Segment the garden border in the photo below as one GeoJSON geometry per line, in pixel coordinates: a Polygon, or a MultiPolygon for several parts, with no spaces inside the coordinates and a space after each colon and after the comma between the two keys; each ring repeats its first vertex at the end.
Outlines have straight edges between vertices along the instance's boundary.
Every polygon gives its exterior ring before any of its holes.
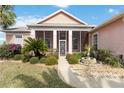
{"type": "Polygon", "coordinates": [[[65,58],[66,57],[60,57],[58,65],[58,69],[57,69],[59,77],[65,82],[70,85],[77,88],[123,88],[124,86],[124,79],[118,78],[115,79],[111,78],[89,78],[81,77],[80,74],[75,73],[75,72],[74,70],[70,68],[70,66],[65,58]]]}

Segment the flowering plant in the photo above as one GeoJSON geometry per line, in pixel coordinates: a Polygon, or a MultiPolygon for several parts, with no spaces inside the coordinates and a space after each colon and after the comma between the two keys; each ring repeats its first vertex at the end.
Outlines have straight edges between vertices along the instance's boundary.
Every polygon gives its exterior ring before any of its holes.
{"type": "Polygon", "coordinates": [[[19,44],[9,44],[8,46],[8,50],[14,53],[15,54],[20,54],[21,52],[21,45],[19,44]]]}
{"type": "Polygon", "coordinates": [[[21,52],[21,45],[19,44],[4,44],[0,46],[0,58],[10,58],[14,56],[16,54],[20,54],[21,52]]]}

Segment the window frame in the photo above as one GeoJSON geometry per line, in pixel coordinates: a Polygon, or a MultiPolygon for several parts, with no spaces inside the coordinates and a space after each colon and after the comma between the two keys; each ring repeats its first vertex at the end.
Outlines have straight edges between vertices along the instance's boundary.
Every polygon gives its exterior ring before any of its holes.
{"type": "MultiPolygon", "coordinates": [[[[21,38],[23,38],[23,35],[22,34],[15,34],[15,39],[16,37],[17,39],[17,35],[22,37],[21,38]]],[[[20,37],[18,37],[19,39],[20,37]]]]}
{"type": "Polygon", "coordinates": [[[80,31],[72,31],[72,50],[73,52],[80,52],[80,48],[81,46],[80,46],[80,40],[81,38],[80,38],[80,31]],[[77,42],[76,43],[74,43],[74,40],[77,40],[77,42]],[[77,49],[73,47],[76,45],[77,49]],[[75,35],[77,36],[75,37],[75,35]],[[76,33],[76,34],[73,33],[76,33]],[[79,33],[79,36],[78,36],[79,33]],[[77,35],[76,35],[77,34],[77,35]]]}
{"type": "Polygon", "coordinates": [[[14,43],[18,44],[21,44],[22,45],[23,43],[23,34],[17,33],[15,34],[14,35],[14,43]],[[20,43],[17,43],[17,39],[21,39],[21,42],[22,43],[18,42],[20,43]],[[17,38],[16,35],[21,35],[21,38],[17,38]]]}
{"type": "Polygon", "coordinates": [[[44,31],[44,40],[46,44],[47,44],[49,49],[52,49],[53,47],[53,32],[49,31],[44,31]],[[52,33],[49,35],[46,33],[48,33],[52,33]],[[52,37],[51,35],[52,34],[52,37]],[[49,42],[49,43],[48,44],[48,42],[49,42]]]}
{"type": "Polygon", "coordinates": [[[99,49],[99,44],[98,46],[99,42],[98,44],[99,37],[98,32],[94,33],[93,32],[92,39],[92,45],[93,47],[96,46],[95,50],[96,48],[96,50],[99,49]],[[98,40],[94,41],[94,36],[97,35],[97,39],[98,40]],[[96,44],[93,43],[96,42],[96,44]]]}

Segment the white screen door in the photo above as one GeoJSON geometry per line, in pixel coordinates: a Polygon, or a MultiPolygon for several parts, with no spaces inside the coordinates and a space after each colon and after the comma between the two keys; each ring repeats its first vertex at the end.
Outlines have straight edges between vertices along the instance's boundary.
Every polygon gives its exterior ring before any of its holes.
{"type": "Polygon", "coordinates": [[[60,56],[65,56],[66,54],[66,40],[60,40],[59,43],[59,50],[60,56]]]}

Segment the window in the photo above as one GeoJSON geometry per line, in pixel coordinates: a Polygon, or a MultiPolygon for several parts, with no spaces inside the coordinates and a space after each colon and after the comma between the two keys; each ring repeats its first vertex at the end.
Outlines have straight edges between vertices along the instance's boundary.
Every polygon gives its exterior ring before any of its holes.
{"type": "Polygon", "coordinates": [[[53,45],[52,47],[53,44],[52,45],[53,40],[53,32],[51,31],[45,31],[45,41],[49,49],[53,48],[53,45]]]}
{"type": "Polygon", "coordinates": [[[98,48],[98,34],[94,34],[93,37],[93,45],[95,50],[99,49],[98,48]]]}
{"type": "Polygon", "coordinates": [[[14,43],[17,44],[22,44],[23,40],[22,39],[22,35],[20,34],[16,34],[15,36],[14,43]]]}
{"type": "Polygon", "coordinates": [[[22,38],[22,35],[15,35],[16,38],[22,38]]]}
{"type": "Polygon", "coordinates": [[[49,38],[46,38],[45,41],[49,49],[51,48],[51,43],[49,38]]]}
{"type": "Polygon", "coordinates": [[[78,31],[73,31],[72,33],[73,45],[73,52],[79,52],[80,50],[80,32],[78,31]]]}
{"type": "Polygon", "coordinates": [[[78,38],[74,38],[73,41],[73,49],[77,50],[78,48],[78,38]]]}
{"type": "Polygon", "coordinates": [[[60,40],[66,40],[66,32],[64,31],[60,31],[60,40]]]}

